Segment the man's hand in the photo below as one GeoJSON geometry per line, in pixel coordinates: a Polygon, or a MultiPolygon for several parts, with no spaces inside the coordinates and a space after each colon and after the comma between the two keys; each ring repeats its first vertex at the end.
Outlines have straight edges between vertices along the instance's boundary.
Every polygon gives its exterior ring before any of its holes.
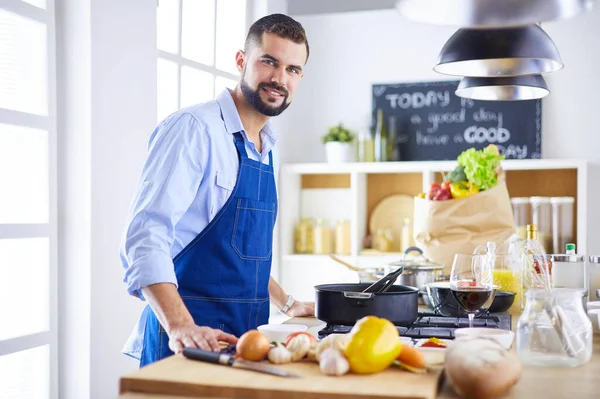
{"type": "Polygon", "coordinates": [[[234,336],[217,329],[213,329],[209,327],[203,327],[193,324],[189,324],[184,326],[171,329],[168,333],[169,337],[169,348],[176,354],[181,352],[184,347],[197,348],[216,352],[220,351],[219,341],[223,341],[232,344],[236,344],[239,339],[234,336]]]}
{"type": "Polygon", "coordinates": [[[293,317],[314,316],[315,312],[315,302],[306,302],[294,301],[293,305],[289,309],[286,314],[289,316],[293,317]]]}

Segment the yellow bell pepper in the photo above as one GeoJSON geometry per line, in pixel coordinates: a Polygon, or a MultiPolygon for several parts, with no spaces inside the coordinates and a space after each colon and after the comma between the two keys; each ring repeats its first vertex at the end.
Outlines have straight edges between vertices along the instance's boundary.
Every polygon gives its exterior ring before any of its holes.
{"type": "Polygon", "coordinates": [[[453,198],[464,198],[475,194],[479,192],[479,188],[474,184],[470,182],[464,181],[460,181],[462,182],[457,182],[450,185],[450,191],[453,198]]]}
{"type": "Polygon", "coordinates": [[[349,342],[344,351],[345,356],[348,360],[350,368],[353,372],[363,374],[375,373],[383,370],[390,366],[400,353],[402,345],[400,340],[398,331],[391,321],[374,316],[367,316],[357,321],[350,333],[349,342]]]}

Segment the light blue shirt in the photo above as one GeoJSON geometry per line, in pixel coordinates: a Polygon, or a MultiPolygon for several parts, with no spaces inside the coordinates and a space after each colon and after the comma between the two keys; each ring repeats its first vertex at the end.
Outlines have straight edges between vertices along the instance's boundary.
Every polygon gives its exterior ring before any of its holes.
{"type": "MultiPolygon", "coordinates": [[[[275,145],[277,136],[269,121],[261,131],[262,153],[258,152],[254,144],[247,136],[229,90],[225,89],[215,100],[183,109],[171,115],[158,125],[150,137],[148,153],[126,223],[120,254],[121,261],[125,271],[124,281],[130,294],[144,299],[140,288],[157,283],[177,283],[172,259],[204,229],[227,201],[236,183],[239,166],[239,162],[233,134],[241,131],[248,158],[269,164],[269,151],[273,150],[273,162],[277,182],[279,156],[275,145]]],[[[142,315],[122,351],[138,360],[141,354],[145,320],[142,315]]]]}

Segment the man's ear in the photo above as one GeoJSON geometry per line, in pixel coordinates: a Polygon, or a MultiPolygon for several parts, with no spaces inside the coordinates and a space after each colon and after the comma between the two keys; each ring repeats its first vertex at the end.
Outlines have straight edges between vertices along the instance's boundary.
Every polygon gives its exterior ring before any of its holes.
{"type": "Polygon", "coordinates": [[[246,61],[246,55],[244,51],[242,50],[238,50],[236,54],[236,66],[239,72],[242,73],[244,69],[246,61]]]}

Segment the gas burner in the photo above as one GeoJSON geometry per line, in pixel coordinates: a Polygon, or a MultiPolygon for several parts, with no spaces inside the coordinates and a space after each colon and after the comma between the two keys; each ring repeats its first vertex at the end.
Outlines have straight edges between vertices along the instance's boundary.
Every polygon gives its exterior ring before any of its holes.
{"type": "MultiPolygon", "coordinates": [[[[469,327],[469,322],[468,318],[464,317],[459,318],[442,316],[431,312],[419,312],[417,320],[409,326],[396,326],[401,336],[413,338],[429,338],[434,337],[448,339],[454,339],[454,330],[457,328],[469,327]]],[[[473,321],[473,326],[477,327],[498,328],[507,330],[511,330],[511,315],[506,311],[501,313],[491,313],[477,317],[473,321]]],[[[318,332],[319,340],[330,334],[342,334],[349,333],[353,326],[344,325],[328,324],[318,332]]]]}

